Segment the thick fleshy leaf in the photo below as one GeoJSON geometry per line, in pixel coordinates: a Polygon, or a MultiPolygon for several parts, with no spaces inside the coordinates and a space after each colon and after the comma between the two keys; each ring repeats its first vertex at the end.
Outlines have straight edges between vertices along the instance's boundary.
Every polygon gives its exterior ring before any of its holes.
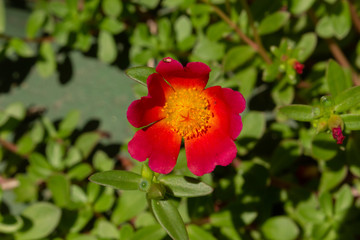
{"type": "Polygon", "coordinates": [[[353,107],[354,107],[359,104],[360,104],[360,86],[355,86],[339,93],[334,100],[335,102],[335,106],[334,110],[337,112],[343,112],[348,110],[353,107]]]}
{"type": "Polygon", "coordinates": [[[345,38],[348,34],[350,32],[352,23],[351,19],[351,15],[348,2],[344,0],[338,0],[333,4],[327,5],[328,9],[327,8],[329,15],[330,13],[330,18],[334,31],[335,36],[339,39],[341,39],[345,38]]]}
{"type": "Polygon", "coordinates": [[[17,231],[23,226],[23,222],[22,218],[18,216],[6,215],[1,217],[3,218],[2,219],[0,223],[0,233],[13,233],[17,231]]]}
{"type": "Polygon", "coordinates": [[[153,200],[155,199],[151,200],[151,204],[152,210],[155,216],[155,217],[162,227],[165,229],[172,239],[177,240],[186,240],[189,238],[183,221],[176,207],[173,206],[169,201],[165,200],[153,200]]]}
{"type": "Polygon", "coordinates": [[[271,240],[296,240],[299,234],[299,229],[295,223],[294,224],[293,220],[286,216],[277,216],[275,217],[270,218],[262,225],[261,229],[266,239],[271,240]]]}
{"type": "Polygon", "coordinates": [[[358,114],[343,114],[345,115],[341,115],[342,120],[344,121],[345,127],[348,130],[360,130],[360,115],[358,114]]]}
{"type": "Polygon", "coordinates": [[[126,190],[134,190],[138,189],[138,186],[141,180],[141,176],[135,173],[127,171],[119,170],[111,170],[113,171],[108,171],[104,172],[96,173],[91,176],[90,176],[89,180],[95,183],[105,186],[109,186],[117,189],[126,190]]]}
{"type": "Polygon", "coordinates": [[[334,34],[334,30],[330,17],[329,17],[326,15],[319,20],[316,26],[315,30],[318,36],[324,38],[329,38],[333,36],[334,34]]]}
{"type": "Polygon", "coordinates": [[[61,216],[61,209],[57,207],[52,204],[45,202],[37,202],[24,210],[22,214],[30,223],[26,225],[15,234],[15,239],[23,240],[42,239],[52,233],[57,226],[60,220],[61,216]]]}
{"type": "Polygon", "coordinates": [[[122,3],[122,1],[116,0],[103,0],[102,3],[102,7],[105,14],[112,17],[116,18],[117,17],[121,14],[123,6],[122,3]]]}
{"type": "Polygon", "coordinates": [[[298,15],[305,12],[306,11],[314,4],[315,0],[290,0],[290,8],[291,13],[298,15]]]}
{"type": "Polygon", "coordinates": [[[118,53],[117,46],[115,40],[113,36],[110,32],[103,30],[99,32],[98,44],[98,48],[97,55],[100,60],[106,63],[110,63],[114,62],[117,56],[117,51],[118,53]]]}
{"type": "Polygon", "coordinates": [[[40,57],[38,60],[36,64],[37,69],[39,73],[43,78],[48,77],[54,73],[56,69],[57,64],[56,61],[55,53],[50,42],[43,42],[40,47],[40,57]]]}
{"type": "Polygon", "coordinates": [[[287,12],[283,11],[278,11],[264,18],[260,23],[258,30],[261,35],[269,34],[275,32],[285,25],[285,24],[288,20],[290,16],[291,15],[287,12]]]}
{"type": "Polygon", "coordinates": [[[202,196],[210,194],[213,190],[210,186],[204,183],[197,179],[189,177],[183,176],[174,176],[168,175],[160,179],[160,182],[164,184],[167,188],[167,192],[168,190],[173,196],[180,197],[193,197],[202,196]]]}
{"type": "Polygon", "coordinates": [[[126,75],[133,80],[141,84],[142,85],[147,86],[147,79],[149,76],[150,75],[156,72],[155,68],[147,67],[132,67],[134,68],[130,68],[125,71],[126,75]]]}
{"type": "Polygon", "coordinates": [[[255,54],[255,50],[249,46],[243,45],[245,46],[238,46],[233,48],[228,51],[224,58],[223,64],[224,68],[224,71],[227,71],[232,70],[244,64],[252,58],[255,54]]]}
{"type": "Polygon", "coordinates": [[[303,105],[293,104],[295,105],[284,106],[279,108],[279,113],[280,113],[288,117],[289,118],[299,121],[303,121],[308,122],[312,120],[316,117],[316,114],[313,107],[308,105],[303,105]]]}
{"type": "Polygon", "coordinates": [[[33,11],[28,20],[26,29],[27,37],[32,38],[34,38],[36,35],[38,31],[44,23],[45,19],[46,19],[46,15],[45,11],[41,10],[36,10],[34,11],[33,11]]]}
{"type": "Polygon", "coordinates": [[[58,136],[64,138],[70,136],[71,134],[75,129],[79,121],[80,117],[80,113],[78,110],[74,110],[70,112],[69,112],[59,125],[58,136]]]}
{"type": "Polygon", "coordinates": [[[320,206],[323,212],[324,212],[326,216],[331,218],[333,215],[333,204],[332,195],[328,192],[324,192],[319,196],[319,200],[320,206]]]}
{"type": "Polygon", "coordinates": [[[70,201],[70,182],[65,176],[61,174],[57,174],[57,175],[50,176],[48,180],[47,181],[47,185],[52,194],[52,197],[56,205],[60,207],[65,207],[70,201]]]}
{"type": "Polygon", "coordinates": [[[336,142],[330,134],[323,132],[321,132],[314,137],[312,143],[312,154],[315,159],[324,160],[329,160],[334,157],[337,153],[337,146],[336,142]]]}
{"type": "Polygon", "coordinates": [[[335,97],[343,91],[351,87],[351,82],[346,80],[348,79],[345,76],[344,70],[342,68],[337,62],[331,59],[328,63],[327,69],[326,72],[326,79],[330,92],[331,93],[333,97],[335,97]]]}
{"type": "MultiPolygon", "coordinates": [[[[299,49],[298,60],[298,61],[303,62],[309,57],[311,56],[315,49],[317,44],[317,37],[315,33],[311,32],[309,33],[303,34],[296,47],[296,49],[299,49]]],[[[299,0],[301,1],[303,0],[299,0]]]]}

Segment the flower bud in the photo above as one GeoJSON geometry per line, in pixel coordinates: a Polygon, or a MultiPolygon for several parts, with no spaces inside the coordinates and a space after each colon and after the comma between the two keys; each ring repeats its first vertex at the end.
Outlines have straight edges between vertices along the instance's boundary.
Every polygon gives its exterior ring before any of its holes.
{"type": "Polygon", "coordinates": [[[332,114],[328,120],[328,125],[330,129],[332,132],[333,137],[337,142],[337,144],[342,144],[345,137],[343,136],[342,129],[344,128],[344,124],[342,118],[338,115],[332,114]]]}
{"type": "Polygon", "coordinates": [[[164,186],[162,184],[158,183],[153,183],[150,188],[148,192],[147,193],[147,198],[150,199],[164,199],[165,197],[166,190],[164,186]]]}

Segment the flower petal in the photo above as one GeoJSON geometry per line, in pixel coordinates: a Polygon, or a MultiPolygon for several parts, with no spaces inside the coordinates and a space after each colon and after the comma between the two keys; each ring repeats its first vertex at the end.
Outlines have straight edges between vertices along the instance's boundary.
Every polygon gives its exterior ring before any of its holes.
{"type": "Polygon", "coordinates": [[[133,126],[138,128],[146,126],[165,117],[164,113],[161,110],[165,103],[165,99],[170,92],[174,90],[164,81],[161,75],[154,73],[148,77],[147,81],[148,89],[148,96],[143,97],[139,100],[132,102],[127,111],[127,116],[128,120],[133,126]]]}
{"type": "Polygon", "coordinates": [[[238,114],[243,112],[244,111],[246,106],[246,102],[243,96],[240,92],[232,90],[233,89],[227,88],[222,88],[222,90],[224,94],[225,100],[230,107],[231,111],[238,114]]]}
{"type": "Polygon", "coordinates": [[[227,88],[222,88],[218,86],[206,88],[203,92],[207,97],[210,101],[211,106],[211,110],[214,114],[214,118],[210,122],[212,128],[218,128],[228,134],[232,139],[236,139],[240,133],[242,129],[243,125],[239,113],[243,111],[246,105],[245,100],[241,94],[237,92],[227,88]]]}
{"type": "Polygon", "coordinates": [[[148,127],[140,130],[136,132],[132,140],[128,144],[128,150],[131,156],[135,159],[139,161],[144,161],[149,157],[149,167],[154,171],[163,174],[167,174],[172,171],[176,163],[177,158],[179,153],[181,141],[181,137],[172,131],[168,125],[164,121],[160,121],[148,127]]]}
{"type": "Polygon", "coordinates": [[[193,173],[198,176],[202,176],[202,175],[213,171],[216,165],[220,165],[225,166],[231,163],[236,156],[237,152],[236,146],[232,139],[228,136],[224,135],[224,133],[218,130],[209,133],[201,137],[188,140],[185,140],[185,147],[187,159],[187,163],[189,170],[193,173]]]}
{"type": "Polygon", "coordinates": [[[165,79],[175,90],[179,88],[194,88],[204,89],[208,81],[209,75],[211,70],[206,64],[199,62],[193,62],[189,63],[184,67],[177,61],[171,58],[164,58],[159,64],[156,69],[157,72],[162,75],[165,79]]]}

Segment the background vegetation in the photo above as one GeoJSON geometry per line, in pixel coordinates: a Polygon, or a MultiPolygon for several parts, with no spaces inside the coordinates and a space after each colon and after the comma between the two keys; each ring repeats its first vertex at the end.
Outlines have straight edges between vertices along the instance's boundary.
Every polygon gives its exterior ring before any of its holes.
{"type": "MultiPolygon", "coordinates": [[[[239,90],[247,100],[247,109],[243,116],[244,129],[236,142],[239,155],[229,167],[217,167],[213,173],[200,178],[215,189],[211,195],[195,198],[172,198],[171,202],[177,206],[184,220],[190,239],[270,239],[283,240],[306,239],[360,239],[360,105],[359,75],[360,65],[360,2],[348,0],[126,0],[58,0],[14,1],[0,0],[0,238],[5,240],[58,239],[70,240],[131,239],[170,239],[148,210],[146,200],[140,191],[118,191],[89,182],[88,178],[92,173],[114,169],[129,170],[140,173],[140,165],[127,154],[126,143],[134,132],[126,120],[126,108],[134,98],[146,95],[146,88],[126,78],[122,71],[133,66],[155,66],[160,59],[170,56],[183,62],[202,61],[212,68],[209,85],[219,85],[239,90]],[[335,114],[340,116],[344,125],[345,141],[340,145],[336,144],[329,129],[329,118],[335,114]],[[294,68],[295,61],[305,65],[302,75],[294,68]]],[[[182,150],[174,173],[195,177],[187,170],[185,155],[182,150]]]]}

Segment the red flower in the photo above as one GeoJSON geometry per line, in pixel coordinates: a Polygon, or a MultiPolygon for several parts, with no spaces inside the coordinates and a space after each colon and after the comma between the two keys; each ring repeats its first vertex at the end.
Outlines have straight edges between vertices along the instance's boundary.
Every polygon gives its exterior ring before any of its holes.
{"type": "Polygon", "coordinates": [[[293,67],[296,71],[298,74],[302,74],[303,73],[304,65],[297,61],[295,61],[293,67]]]}
{"type": "Polygon", "coordinates": [[[342,144],[344,139],[345,139],[345,138],[342,133],[341,127],[336,127],[338,128],[333,128],[332,130],[332,134],[334,139],[337,140],[337,144],[342,144]]]}
{"type": "Polygon", "coordinates": [[[240,133],[242,129],[242,122],[239,114],[245,109],[245,100],[241,94],[228,88],[223,88],[216,86],[204,89],[208,81],[210,69],[207,65],[199,62],[191,62],[184,67],[177,61],[170,58],[164,58],[156,68],[157,73],[150,75],[147,80],[148,96],[143,97],[139,100],[134,101],[129,107],[127,113],[128,121],[135,127],[139,128],[144,127],[136,132],[133,138],[128,145],[128,150],[131,156],[139,161],[144,161],[149,157],[149,166],[153,171],[164,174],[171,172],[176,163],[182,139],[184,139],[187,160],[190,171],[199,176],[213,171],[216,165],[227,166],[236,157],[237,149],[233,141],[240,133]]]}

